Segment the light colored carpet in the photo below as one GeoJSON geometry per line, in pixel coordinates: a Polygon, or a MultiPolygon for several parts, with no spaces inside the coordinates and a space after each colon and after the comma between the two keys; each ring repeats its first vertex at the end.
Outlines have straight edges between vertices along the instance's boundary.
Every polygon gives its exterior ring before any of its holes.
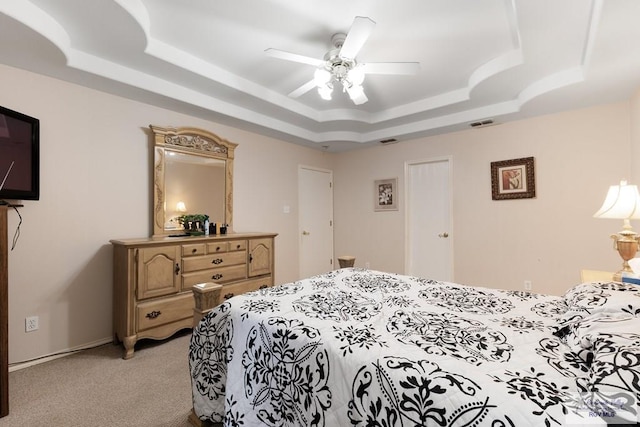
{"type": "Polygon", "coordinates": [[[8,416],[0,419],[0,426],[134,426],[175,427],[189,426],[187,419],[191,409],[191,392],[188,365],[188,350],[190,333],[183,332],[170,339],[160,342],[145,340],[137,344],[133,359],[122,360],[122,347],[109,344],[80,352],[76,354],[10,373],[9,378],[10,411],[8,416]]]}

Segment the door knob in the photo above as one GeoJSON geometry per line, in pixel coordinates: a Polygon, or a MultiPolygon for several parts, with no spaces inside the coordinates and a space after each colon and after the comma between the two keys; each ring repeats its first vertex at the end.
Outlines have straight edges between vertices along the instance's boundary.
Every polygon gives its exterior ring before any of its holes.
{"type": "Polygon", "coordinates": [[[304,231],[303,230],[302,235],[310,235],[310,232],[306,231],[304,231]]]}
{"type": "Polygon", "coordinates": [[[448,238],[448,236],[449,236],[447,232],[443,232],[445,233],[441,233],[437,235],[441,238],[448,238]]]}

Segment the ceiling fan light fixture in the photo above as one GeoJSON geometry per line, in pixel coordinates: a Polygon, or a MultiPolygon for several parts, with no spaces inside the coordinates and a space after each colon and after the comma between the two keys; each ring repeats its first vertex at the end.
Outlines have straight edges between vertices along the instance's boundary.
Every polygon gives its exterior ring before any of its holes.
{"type": "Polygon", "coordinates": [[[361,86],[364,81],[365,75],[363,68],[360,66],[355,66],[355,67],[349,70],[347,74],[347,78],[349,82],[354,85],[359,86],[361,86]]]}
{"type": "Polygon", "coordinates": [[[327,100],[331,100],[332,98],[332,94],[333,86],[328,83],[326,84],[321,85],[323,86],[318,86],[318,92],[322,99],[327,100]]]}
{"type": "Polygon", "coordinates": [[[326,85],[331,81],[332,77],[332,73],[328,70],[324,68],[317,68],[315,72],[314,73],[314,81],[315,85],[319,87],[319,88],[326,85]]]}

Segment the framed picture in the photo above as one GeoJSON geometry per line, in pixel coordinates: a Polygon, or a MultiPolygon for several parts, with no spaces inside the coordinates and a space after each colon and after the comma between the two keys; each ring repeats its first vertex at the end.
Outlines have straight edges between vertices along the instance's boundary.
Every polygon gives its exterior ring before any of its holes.
{"type": "Polygon", "coordinates": [[[491,162],[491,176],[492,198],[494,200],[533,198],[535,197],[535,182],[534,157],[528,157],[519,159],[491,162]]]}
{"type": "Polygon", "coordinates": [[[390,179],[374,180],[374,211],[383,211],[398,210],[397,204],[398,200],[397,185],[397,178],[390,179]]]}

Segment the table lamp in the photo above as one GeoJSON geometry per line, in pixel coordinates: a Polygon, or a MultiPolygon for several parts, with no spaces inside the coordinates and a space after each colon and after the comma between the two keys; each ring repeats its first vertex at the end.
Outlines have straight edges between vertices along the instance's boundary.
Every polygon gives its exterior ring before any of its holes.
{"type": "Polygon", "coordinates": [[[621,281],[623,273],[633,274],[633,271],[629,265],[628,261],[635,257],[638,250],[640,237],[632,228],[630,224],[630,219],[640,219],[640,194],[636,185],[630,185],[624,180],[618,185],[610,186],[602,207],[593,216],[597,218],[623,219],[623,230],[610,236],[614,241],[614,249],[617,250],[623,260],[623,268],[614,274],[614,281],[621,281]]]}

